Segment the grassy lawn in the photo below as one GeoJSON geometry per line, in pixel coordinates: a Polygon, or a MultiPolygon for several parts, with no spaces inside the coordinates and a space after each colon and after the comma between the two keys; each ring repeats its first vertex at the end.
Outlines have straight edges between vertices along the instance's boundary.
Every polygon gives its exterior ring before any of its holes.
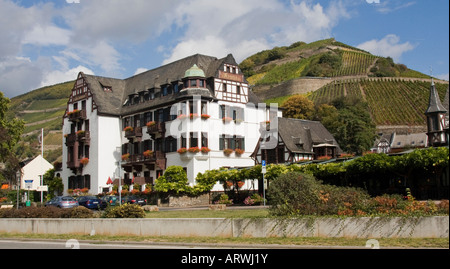
{"type": "MultiPolygon", "coordinates": [[[[86,235],[65,234],[61,235],[53,234],[0,234],[0,238],[35,239],[52,239],[67,240],[71,239],[84,240],[95,240],[99,243],[106,241],[129,242],[139,242],[178,243],[216,244],[224,244],[228,245],[235,244],[242,245],[242,247],[250,247],[253,245],[257,245],[268,248],[272,248],[277,245],[291,247],[300,246],[305,247],[329,246],[340,247],[347,247],[352,246],[361,247],[365,247],[367,239],[361,238],[332,238],[310,237],[286,237],[252,238],[234,237],[236,238],[214,237],[171,237],[163,236],[159,237],[151,236],[110,236],[96,235],[92,236],[86,235]]],[[[380,249],[387,248],[444,248],[449,249],[449,238],[378,238],[380,249]]]]}

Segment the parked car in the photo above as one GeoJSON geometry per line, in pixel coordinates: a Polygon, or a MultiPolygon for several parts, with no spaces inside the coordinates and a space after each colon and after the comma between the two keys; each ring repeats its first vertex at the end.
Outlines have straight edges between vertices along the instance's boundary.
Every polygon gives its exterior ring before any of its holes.
{"type": "Polygon", "coordinates": [[[61,208],[71,208],[79,206],[79,202],[72,197],[68,196],[58,196],[45,203],[45,206],[53,206],[61,208]]]}
{"type": "Polygon", "coordinates": [[[94,196],[81,196],[77,198],[77,199],[80,206],[83,206],[89,209],[102,209],[106,208],[107,205],[100,199],[94,196]]]}
{"type": "Polygon", "coordinates": [[[118,196],[111,195],[105,196],[100,199],[107,204],[112,205],[110,206],[114,206],[118,204],[119,198],[118,196]]]}
{"type": "Polygon", "coordinates": [[[122,204],[128,203],[131,204],[137,204],[142,206],[147,204],[147,200],[144,198],[133,195],[129,196],[122,197],[122,204]]]}

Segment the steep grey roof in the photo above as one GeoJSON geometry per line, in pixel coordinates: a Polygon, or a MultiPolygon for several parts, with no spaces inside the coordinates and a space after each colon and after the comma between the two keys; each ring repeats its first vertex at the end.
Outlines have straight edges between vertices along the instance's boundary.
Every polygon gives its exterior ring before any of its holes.
{"type": "Polygon", "coordinates": [[[316,121],[312,121],[296,119],[286,118],[278,118],[278,131],[286,146],[291,152],[298,153],[311,153],[314,145],[326,144],[335,145],[337,148],[338,153],[342,152],[337,142],[332,135],[320,122],[316,121]]]}
{"type": "Polygon", "coordinates": [[[216,71],[221,65],[216,63],[221,61],[216,58],[199,54],[196,54],[180,60],[159,67],[142,73],[126,79],[126,85],[127,85],[125,94],[127,95],[153,88],[159,88],[161,85],[168,84],[175,81],[181,81],[185,74],[185,71],[190,68],[195,64],[205,72],[206,78],[215,76],[216,71]]]}
{"type": "Polygon", "coordinates": [[[93,94],[93,98],[95,103],[98,107],[99,113],[114,115],[118,116],[121,112],[121,108],[123,103],[123,99],[125,88],[125,81],[123,80],[90,75],[83,74],[85,80],[88,84],[89,88],[93,94]],[[111,87],[112,91],[108,92],[103,90],[104,86],[111,87]]]}
{"type": "Polygon", "coordinates": [[[432,82],[430,89],[429,105],[427,111],[424,113],[426,114],[438,112],[447,112],[447,110],[442,104],[439,98],[439,96],[437,90],[436,90],[434,82],[432,82]]]}
{"type": "Polygon", "coordinates": [[[392,136],[391,144],[391,148],[402,148],[410,146],[415,147],[426,147],[427,145],[427,134],[425,133],[416,133],[404,135],[399,135],[395,133],[392,136]]]}
{"type": "MultiPolygon", "coordinates": [[[[140,92],[155,88],[155,92],[160,91],[160,85],[169,84],[176,81],[181,81],[185,74],[185,71],[190,68],[195,64],[205,72],[206,79],[218,76],[218,71],[224,63],[237,65],[233,56],[230,54],[220,60],[215,57],[198,54],[193,55],[125,79],[117,79],[83,74],[94,97],[94,100],[98,107],[99,113],[113,115],[118,115],[137,112],[146,109],[150,106],[161,106],[168,103],[174,102],[179,99],[187,96],[198,95],[214,99],[213,89],[209,88],[208,82],[206,85],[209,91],[202,89],[190,89],[187,91],[182,91],[176,94],[166,96],[143,103],[131,106],[123,106],[129,95],[136,94],[140,92]],[[112,92],[103,91],[103,86],[111,86],[112,92]]],[[[257,101],[252,96],[252,101],[257,101]]]]}

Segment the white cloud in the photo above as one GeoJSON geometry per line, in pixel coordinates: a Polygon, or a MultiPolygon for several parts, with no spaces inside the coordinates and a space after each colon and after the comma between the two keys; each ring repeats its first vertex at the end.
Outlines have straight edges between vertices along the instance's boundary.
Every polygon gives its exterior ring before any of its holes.
{"type": "Polygon", "coordinates": [[[313,4],[309,1],[302,1],[298,3],[292,1],[286,6],[275,0],[259,0],[237,1],[231,0],[224,3],[220,1],[193,0],[178,6],[174,12],[174,26],[184,29],[184,35],[180,38],[180,42],[175,46],[163,62],[167,63],[195,53],[201,53],[219,57],[224,56],[229,53],[233,53],[238,62],[258,51],[276,46],[287,45],[297,41],[304,41],[309,42],[329,37],[332,29],[340,19],[349,17],[344,6],[339,2],[332,2],[325,8],[319,4],[313,4]]]}
{"type": "Polygon", "coordinates": [[[70,30],[60,28],[56,26],[52,25],[37,25],[30,30],[30,31],[25,34],[22,40],[22,44],[31,44],[40,46],[61,45],[65,45],[69,44],[71,32],[70,30]]]}
{"type": "Polygon", "coordinates": [[[6,97],[11,98],[33,89],[39,84],[43,77],[42,68],[47,65],[46,60],[40,60],[36,62],[32,62],[29,58],[21,57],[4,57],[0,59],[0,90],[4,93],[6,97]]]}
{"type": "Polygon", "coordinates": [[[93,75],[94,73],[93,71],[86,67],[80,65],[76,67],[68,70],[57,70],[51,71],[45,74],[41,83],[40,87],[42,87],[73,80],[76,78],[79,72],[84,72],[85,74],[89,74],[93,75]]]}
{"type": "Polygon", "coordinates": [[[395,62],[399,62],[403,53],[414,49],[415,46],[408,42],[400,43],[400,39],[397,35],[393,34],[389,34],[380,40],[372,39],[374,40],[367,41],[361,44],[357,45],[358,48],[368,51],[372,54],[385,57],[389,57],[393,58],[395,62]]]}
{"type": "Polygon", "coordinates": [[[148,71],[148,69],[146,68],[139,68],[135,71],[134,75],[135,75],[148,71]]]}

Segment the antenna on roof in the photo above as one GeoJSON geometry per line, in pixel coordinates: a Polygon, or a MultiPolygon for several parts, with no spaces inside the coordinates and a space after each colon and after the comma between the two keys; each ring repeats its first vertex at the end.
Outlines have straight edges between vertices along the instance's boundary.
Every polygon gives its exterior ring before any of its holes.
{"type": "Polygon", "coordinates": [[[431,64],[430,67],[430,73],[431,81],[431,85],[434,85],[433,76],[432,77],[433,70],[431,64]]]}

